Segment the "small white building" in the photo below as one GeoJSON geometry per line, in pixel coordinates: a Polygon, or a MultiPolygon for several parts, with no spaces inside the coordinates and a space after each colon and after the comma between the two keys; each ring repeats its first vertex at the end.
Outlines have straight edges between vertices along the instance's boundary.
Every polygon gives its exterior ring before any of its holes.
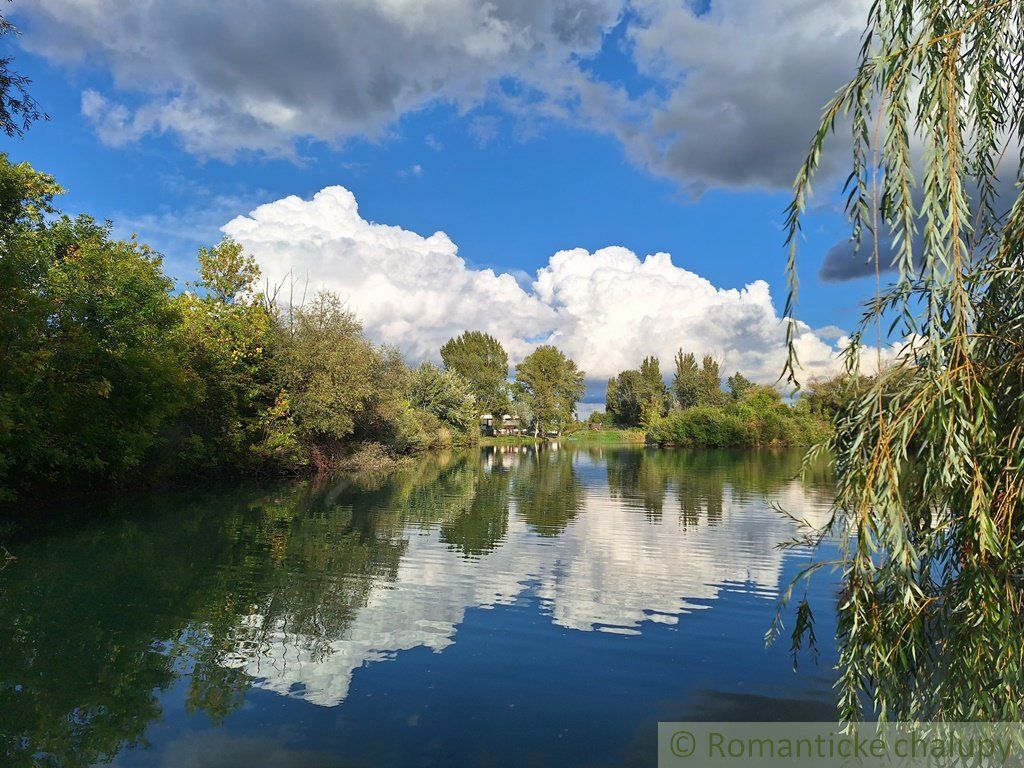
{"type": "Polygon", "coordinates": [[[489,413],[481,415],[480,420],[481,433],[488,436],[499,435],[512,435],[519,434],[521,430],[521,424],[519,418],[510,414],[504,414],[498,419],[493,415],[489,413]]]}

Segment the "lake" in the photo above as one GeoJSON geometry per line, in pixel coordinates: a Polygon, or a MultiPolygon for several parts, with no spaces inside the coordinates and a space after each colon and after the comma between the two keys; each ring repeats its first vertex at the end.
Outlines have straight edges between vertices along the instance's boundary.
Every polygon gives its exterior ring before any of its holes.
{"type": "Polygon", "coordinates": [[[797,531],[771,504],[817,522],[827,514],[831,491],[825,471],[797,480],[801,451],[675,451],[636,447],[563,447],[508,447],[426,457],[394,475],[167,492],[77,505],[42,530],[12,535],[5,543],[17,557],[0,574],[0,751],[5,765],[230,766],[554,766],[655,765],[658,720],[827,720],[835,718],[834,576],[818,574],[810,587],[821,657],[800,656],[795,670],[786,635],[768,649],[763,642],[781,591],[809,560],[808,551],[776,549],[797,531]]]}

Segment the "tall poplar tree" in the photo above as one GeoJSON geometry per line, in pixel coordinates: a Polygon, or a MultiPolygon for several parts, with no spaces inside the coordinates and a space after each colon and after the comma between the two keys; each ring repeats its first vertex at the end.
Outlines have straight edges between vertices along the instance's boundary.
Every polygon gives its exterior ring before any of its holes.
{"type": "Polygon", "coordinates": [[[685,353],[680,348],[675,357],[675,374],[672,385],[672,389],[678,406],[685,409],[697,405],[699,386],[699,370],[694,353],[685,353]]]}

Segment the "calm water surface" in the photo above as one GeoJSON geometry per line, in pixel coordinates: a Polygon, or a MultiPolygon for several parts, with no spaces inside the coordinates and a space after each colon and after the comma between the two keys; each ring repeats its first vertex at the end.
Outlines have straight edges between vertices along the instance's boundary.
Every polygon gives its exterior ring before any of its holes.
{"type": "Polygon", "coordinates": [[[774,548],[794,534],[794,525],[769,507],[776,501],[802,517],[821,519],[830,490],[825,477],[796,480],[799,451],[689,452],[636,448],[564,449],[514,449],[427,458],[405,472],[374,480],[347,479],[159,495],[75,511],[74,522],[8,541],[18,558],[0,573],[0,757],[3,765],[234,766],[558,766],[655,765],[658,720],[830,719],[834,716],[832,624],[835,583],[825,576],[812,584],[822,657],[801,659],[795,672],[784,640],[766,650],[763,640],[779,594],[808,559],[805,553],[774,548]]]}

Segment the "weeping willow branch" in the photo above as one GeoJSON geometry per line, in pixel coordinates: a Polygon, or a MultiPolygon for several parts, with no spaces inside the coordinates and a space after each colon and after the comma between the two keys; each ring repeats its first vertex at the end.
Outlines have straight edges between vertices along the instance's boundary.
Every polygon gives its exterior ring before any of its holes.
{"type": "MultiPolygon", "coordinates": [[[[866,707],[882,719],[1020,720],[1024,712],[1024,522],[1021,515],[1024,496],[1024,203],[1021,174],[1024,158],[1024,0],[876,0],[870,7],[856,73],[827,105],[797,178],[787,216],[790,352],[784,375],[797,384],[799,365],[792,338],[798,289],[797,258],[802,222],[823,151],[841,118],[850,117],[853,167],[844,188],[852,238],[858,249],[869,234],[878,282],[847,355],[848,367],[858,365],[860,340],[872,330],[877,342],[904,341],[906,353],[876,375],[871,390],[852,399],[836,419],[834,436],[820,448],[833,458],[837,494],[828,528],[840,537],[843,589],[839,603],[840,703],[843,718],[858,719],[866,707]],[[882,286],[882,269],[895,268],[893,283],[882,286]],[[880,253],[883,235],[892,242],[892,254],[880,253]],[[1003,161],[1016,148],[1016,168],[1003,161]]],[[[814,636],[807,607],[792,640],[797,647],[814,636]]]]}

